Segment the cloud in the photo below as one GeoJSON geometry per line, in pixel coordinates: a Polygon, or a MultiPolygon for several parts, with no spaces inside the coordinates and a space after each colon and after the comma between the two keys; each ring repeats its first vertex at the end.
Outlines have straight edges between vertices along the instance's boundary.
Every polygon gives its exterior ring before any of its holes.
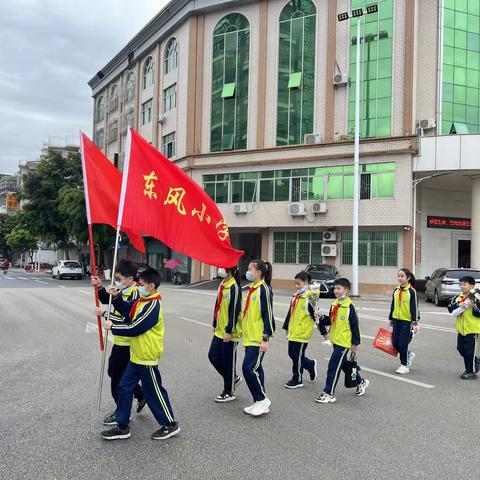
{"type": "Polygon", "coordinates": [[[67,0],[0,0],[0,173],[14,173],[19,162],[38,157],[43,142],[47,141],[49,136],[63,136],[75,134],[81,129],[89,134],[91,130],[93,109],[90,89],[86,82],[115,55],[169,1],[165,0],[141,0],[134,2],[127,0],[83,0],[79,2],[67,0]]]}

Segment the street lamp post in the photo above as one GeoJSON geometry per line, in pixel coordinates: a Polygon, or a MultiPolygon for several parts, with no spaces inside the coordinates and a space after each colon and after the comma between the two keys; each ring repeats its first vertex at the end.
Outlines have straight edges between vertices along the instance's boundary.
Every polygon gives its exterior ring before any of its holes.
{"type": "MultiPolygon", "coordinates": [[[[356,66],[355,95],[354,158],[354,181],[353,204],[353,221],[352,244],[352,295],[358,295],[359,291],[359,217],[360,195],[360,169],[359,165],[360,149],[360,120],[361,68],[361,46],[362,42],[361,31],[361,18],[364,14],[363,9],[359,8],[351,11],[351,17],[357,19],[356,50],[356,66]]],[[[378,13],[378,4],[367,6],[366,14],[378,13]]],[[[338,15],[338,21],[344,21],[349,19],[350,15],[347,11],[338,15]]]]}

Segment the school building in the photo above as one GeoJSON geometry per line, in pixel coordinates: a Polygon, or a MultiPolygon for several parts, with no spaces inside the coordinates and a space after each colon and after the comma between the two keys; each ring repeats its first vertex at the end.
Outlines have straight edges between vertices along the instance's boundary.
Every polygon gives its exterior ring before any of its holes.
{"type": "MultiPolygon", "coordinates": [[[[439,267],[480,266],[480,2],[463,0],[386,0],[369,3],[361,0],[173,0],[89,81],[94,101],[94,134],[96,143],[121,169],[127,129],[131,125],[202,185],[220,207],[229,226],[233,245],[246,251],[241,268],[245,269],[250,259],[261,257],[273,263],[275,286],[288,286],[294,274],[309,263],[333,263],[347,278],[351,275],[352,251],[354,120],[357,41],[361,46],[361,85],[360,292],[383,292],[395,285],[397,268],[407,266],[422,278],[439,267]],[[352,18],[351,11],[362,8],[362,17],[352,18]],[[361,21],[361,36],[357,40],[357,18],[361,21]],[[341,22],[338,15],[347,12],[350,18],[341,22]]],[[[197,261],[185,262],[186,273],[192,282],[211,278],[216,270],[197,261]]],[[[149,239],[147,260],[154,268],[172,253],[162,243],[149,239]]]]}

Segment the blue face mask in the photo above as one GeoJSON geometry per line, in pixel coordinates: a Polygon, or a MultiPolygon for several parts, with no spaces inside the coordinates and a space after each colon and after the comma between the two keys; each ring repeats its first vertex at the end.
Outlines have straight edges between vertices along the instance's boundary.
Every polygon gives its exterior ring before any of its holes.
{"type": "Polygon", "coordinates": [[[246,279],[251,282],[254,280],[253,275],[251,271],[247,271],[246,274],[246,279]]]}
{"type": "Polygon", "coordinates": [[[138,288],[139,295],[142,297],[148,297],[149,295],[149,293],[147,293],[145,286],[144,287],[143,285],[138,288]]]}

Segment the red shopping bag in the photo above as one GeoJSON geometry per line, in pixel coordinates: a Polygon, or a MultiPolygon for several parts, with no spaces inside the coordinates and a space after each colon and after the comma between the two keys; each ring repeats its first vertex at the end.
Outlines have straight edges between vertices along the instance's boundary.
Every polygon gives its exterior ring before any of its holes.
{"type": "Polygon", "coordinates": [[[396,357],[398,353],[396,349],[392,346],[392,332],[386,329],[380,328],[378,331],[373,344],[374,348],[381,350],[390,355],[396,357]]]}

